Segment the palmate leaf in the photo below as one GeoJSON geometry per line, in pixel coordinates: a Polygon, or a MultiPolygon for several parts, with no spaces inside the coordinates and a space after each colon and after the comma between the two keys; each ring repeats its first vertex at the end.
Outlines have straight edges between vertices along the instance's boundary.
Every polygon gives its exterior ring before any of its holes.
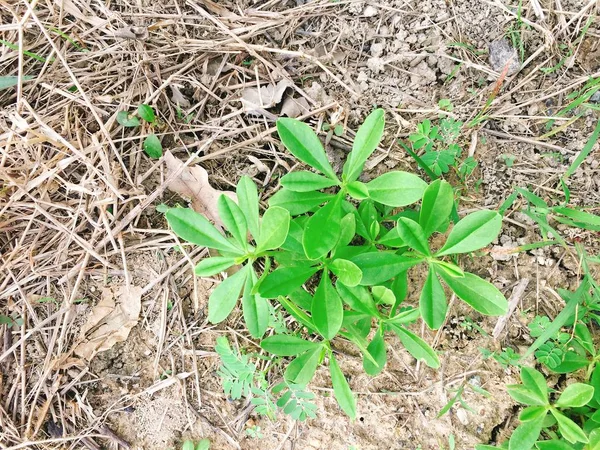
{"type": "Polygon", "coordinates": [[[358,130],[354,140],[352,149],[344,165],[343,172],[348,183],[357,180],[363,169],[365,162],[377,147],[382,138],[385,122],[385,114],[383,109],[377,109],[370,113],[358,130]]]}
{"type": "Polygon", "coordinates": [[[242,298],[242,304],[244,320],[251,336],[258,339],[263,336],[269,324],[270,313],[269,302],[258,294],[253,292],[254,285],[257,281],[257,276],[252,267],[249,268],[250,275],[246,282],[242,298]]]}
{"type": "Polygon", "coordinates": [[[341,232],[342,208],[342,196],[338,195],[336,198],[320,209],[307,221],[304,231],[303,240],[303,246],[307,257],[314,260],[324,256],[335,247],[340,238],[341,232]]]}
{"type": "Polygon", "coordinates": [[[342,301],[338,293],[333,286],[326,270],[322,274],[320,282],[315,292],[312,303],[311,310],[313,323],[319,332],[324,338],[329,340],[334,338],[340,329],[343,321],[343,306],[342,301]]]}
{"type": "Polygon", "coordinates": [[[223,236],[217,230],[205,217],[189,208],[170,208],[165,215],[169,224],[177,236],[187,241],[200,246],[212,248],[241,255],[242,251],[223,236]]]}
{"type": "Polygon", "coordinates": [[[470,214],[463,218],[459,223],[455,225],[450,233],[446,242],[437,254],[437,256],[470,252],[484,247],[493,241],[499,234],[502,224],[502,218],[496,211],[482,210],[470,214]]]}
{"type": "Polygon", "coordinates": [[[211,323],[216,324],[226,319],[229,315],[235,306],[248,276],[251,265],[246,265],[237,272],[220,283],[209,297],[208,310],[208,318],[211,323]]]}
{"type": "Polygon", "coordinates": [[[445,181],[438,179],[431,183],[424,192],[419,218],[419,222],[427,238],[442,226],[447,220],[451,213],[454,201],[454,194],[451,185],[445,181]]]}
{"type": "Polygon", "coordinates": [[[334,181],[338,179],[328,160],[320,140],[311,127],[304,123],[298,120],[290,118],[281,118],[276,121],[277,130],[281,140],[285,146],[294,156],[308,165],[315,168],[334,181]]]}
{"type": "Polygon", "coordinates": [[[384,205],[395,207],[406,206],[416,202],[421,199],[426,188],[427,184],[417,176],[410,173],[399,171],[393,171],[384,174],[367,183],[367,188],[371,199],[384,205]]]}
{"type": "Polygon", "coordinates": [[[250,232],[255,239],[258,238],[259,232],[259,202],[256,184],[247,176],[242,176],[236,188],[236,193],[238,200],[238,204],[244,215],[250,232]]]}
{"type": "Polygon", "coordinates": [[[217,207],[219,215],[225,226],[243,250],[248,248],[247,235],[248,231],[246,219],[244,214],[237,204],[229,197],[223,194],[222,193],[217,202],[217,207]]]}
{"type": "Polygon", "coordinates": [[[430,329],[437,329],[441,327],[446,317],[447,309],[447,299],[443,288],[438,278],[434,267],[430,266],[427,278],[422,289],[419,302],[419,308],[423,319],[430,329]]]}
{"type": "Polygon", "coordinates": [[[330,373],[335,397],[342,410],[352,419],[356,419],[356,401],[348,383],[341,370],[333,353],[330,353],[329,362],[330,373]]]}
{"type": "Polygon", "coordinates": [[[479,312],[486,315],[497,316],[505,314],[508,308],[508,302],[501,292],[492,284],[473,274],[465,272],[463,277],[454,277],[447,274],[443,271],[439,271],[438,273],[457,296],[468,304],[474,309],[479,312]]]}

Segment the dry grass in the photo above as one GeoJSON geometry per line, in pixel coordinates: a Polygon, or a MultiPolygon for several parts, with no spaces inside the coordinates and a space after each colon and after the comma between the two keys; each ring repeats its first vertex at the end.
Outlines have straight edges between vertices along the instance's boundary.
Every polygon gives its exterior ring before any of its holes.
{"type": "MultiPolygon", "coordinates": [[[[326,28],[326,18],[343,13],[355,2],[336,3],[325,0],[288,7],[272,0],[244,9],[232,4],[200,0],[154,2],[98,2],[82,0],[0,1],[0,38],[21,51],[4,44],[0,51],[0,74],[18,75],[22,80],[16,88],[0,92],[0,312],[24,319],[24,326],[11,328],[1,325],[3,341],[0,347],[0,448],[98,448],[102,445],[130,447],[107,426],[107,415],[114,409],[122,409],[144,395],[179,385],[192,405],[194,420],[200,419],[229,445],[237,448],[248,411],[229,423],[214,408],[210,416],[200,408],[214,395],[200,380],[211,369],[201,360],[209,354],[197,349],[199,334],[212,332],[199,309],[209,288],[191,276],[190,264],[205,256],[205,249],[187,250],[183,256],[170,251],[176,240],[153,207],[162,201],[178,201],[166,189],[168,182],[162,162],[148,160],[140,145],[148,129],[125,129],[116,122],[116,114],[144,103],[152,105],[161,118],[155,130],[165,145],[189,165],[203,162],[212,174],[212,181],[226,190],[244,173],[253,176],[268,196],[278,174],[288,171],[294,162],[277,147],[272,118],[246,116],[238,100],[243,89],[290,79],[294,97],[304,97],[312,110],[304,116],[319,125],[336,116],[351,121],[350,105],[363,102],[350,73],[363,59],[362,49],[343,49],[347,55],[340,62],[332,59],[341,38],[326,28]],[[140,286],[144,300],[141,321],[147,327],[157,325],[150,381],[134,394],[124,394],[103,410],[90,405],[89,385],[98,381],[86,361],[65,362],[72,354],[85,311],[80,299],[92,305],[99,299],[98,288],[111,283],[140,286]],[[321,76],[336,98],[315,99],[307,94],[303,80],[321,76]],[[311,39],[322,40],[330,51],[322,58],[302,44],[311,39]],[[180,109],[176,101],[182,94],[193,106],[180,109]],[[188,375],[159,380],[164,371],[188,375]]],[[[515,119],[513,111],[564,95],[599,73],[578,73],[514,102],[508,100],[540,77],[539,68],[549,66],[558,38],[575,42],[586,22],[598,9],[593,0],[577,11],[541,9],[556,22],[530,23],[544,39],[523,66],[528,75],[505,80],[506,87],[488,108],[488,120],[515,119]]],[[[441,112],[418,98],[414,109],[388,105],[392,117],[387,148],[381,149],[369,167],[373,167],[389,156],[404,161],[390,150],[395,139],[411,123],[441,112]]],[[[450,57],[478,76],[496,76],[483,59],[465,51],[450,57]]],[[[564,148],[560,144],[537,141],[536,129],[531,128],[521,136],[491,130],[490,134],[555,150],[564,148]]],[[[494,86],[458,106],[465,118],[477,116],[494,86]]],[[[392,69],[406,61],[431,54],[427,51],[401,54],[385,63],[392,69]]],[[[387,17],[400,12],[419,19],[421,13],[412,5],[403,10],[380,4],[387,17]]],[[[349,139],[334,137],[333,146],[347,151],[349,139]]],[[[533,122],[549,119],[541,114],[533,122]]]]}

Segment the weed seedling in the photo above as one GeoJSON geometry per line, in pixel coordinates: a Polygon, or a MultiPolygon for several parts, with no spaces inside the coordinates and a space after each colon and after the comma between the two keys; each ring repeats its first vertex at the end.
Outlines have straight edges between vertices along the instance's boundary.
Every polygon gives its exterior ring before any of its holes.
{"type": "MultiPolygon", "coordinates": [[[[320,365],[327,363],[335,397],[341,408],[353,419],[356,415],[356,400],[340,367],[331,342],[339,336],[352,343],[363,356],[363,370],[373,377],[383,371],[387,358],[385,333],[394,333],[410,354],[433,368],[439,367],[438,355],[425,341],[409,328],[420,316],[429,328],[438,329],[445,321],[448,305],[443,283],[474,310],[486,315],[503,315],[507,309],[507,300],[494,285],[476,275],[462,270],[455,262],[459,255],[471,253],[488,245],[498,236],[502,223],[501,217],[496,211],[482,210],[471,213],[455,223],[440,248],[432,249],[428,243],[434,234],[447,232],[455,205],[453,188],[440,178],[429,184],[414,174],[400,171],[387,172],[366,183],[359,180],[365,163],[379,144],[384,130],[384,111],[378,108],[370,114],[358,131],[340,177],[332,168],[319,138],[306,123],[284,117],[277,121],[277,129],[284,146],[297,158],[316,171],[298,171],[287,174],[280,179],[282,188],[269,201],[269,207],[260,215],[257,187],[249,177],[242,177],[237,186],[237,203],[223,194],[218,201],[218,212],[228,234],[222,234],[203,216],[188,208],[168,208],[165,214],[171,228],[181,238],[197,245],[214,249],[220,254],[200,261],[195,268],[196,275],[206,277],[218,274],[233,266],[239,268],[217,286],[208,300],[208,320],[215,324],[222,322],[231,314],[240,297],[243,315],[249,334],[258,340],[264,337],[271,318],[269,303],[277,301],[302,331],[301,337],[287,333],[271,335],[261,341],[261,348],[270,354],[282,358],[293,358],[285,370],[284,379],[288,384],[283,396],[295,396],[293,385],[307,386],[320,365]],[[420,291],[417,307],[404,304],[408,290],[408,270],[419,265],[425,266],[428,275],[420,291]]],[[[228,388],[230,394],[247,395],[252,383],[253,370],[248,361],[241,360],[238,372],[243,384],[231,382],[228,388]]],[[[457,133],[459,126],[447,124],[438,134],[457,133]]],[[[290,400],[282,407],[292,409],[290,400]]]]}
{"type": "MultiPolygon", "coordinates": [[[[132,114],[126,111],[120,111],[117,115],[116,119],[118,123],[124,127],[134,128],[142,125],[140,119],[152,128],[158,122],[154,110],[151,106],[144,104],[138,106],[136,113],[132,114]]],[[[142,146],[147,155],[154,159],[159,159],[162,155],[162,145],[160,139],[153,133],[149,133],[144,140],[142,146]]]]}

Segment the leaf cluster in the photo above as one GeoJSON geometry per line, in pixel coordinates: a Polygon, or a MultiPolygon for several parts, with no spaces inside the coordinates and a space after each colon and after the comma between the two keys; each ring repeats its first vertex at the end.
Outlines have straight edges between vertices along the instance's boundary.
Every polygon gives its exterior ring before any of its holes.
{"type": "Polygon", "coordinates": [[[240,297],[245,322],[251,336],[258,339],[264,336],[269,325],[270,301],[276,301],[304,330],[306,337],[276,334],[263,340],[260,346],[273,355],[293,359],[284,371],[287,383],[305,386],[310,382],[318,366],[327,360],[335,396],[342,409],[352,418],[356,415],[355,399],[337,361],[331,342],[339,335],[354,344],[363,356],[363,368],[371,376],[379,375],[386,363],[386,333],[393,333],[413,357],[434,368],[440,366],[437,354],[424,340],[408,328],[420,316],[431,330],[442,327],[448,310],[447,289],[483,315],[501,315],[507,311],[507,300],[494,285],[472,273],[464,272],[455,262],[458,255],[473,252],[491,243],[500,231],[502,220],[497,212],[486,210],[473,212],[452,226],[440,248],[431,248],[431,236],[447,232],[455,203],[452,187],[442,179],[427,183],[412,173],[397,171],[385,173],[368,182],[360,181],[364,165],[381,140],[384,127],[384,112],[380,109],[372,112],[359,129],[340,177],[332,168],[319,138],[309,126],[295,119],[282,118],[277,121],[277,130],[284,145],[295,157],[313,169],[289,173],[281,178],[281,189],[271,197],[268,208],[260,215],[256,184],[243,176],[237,186],[237,203],[224,195],[218,201],[219,215],[228,233],[222,234],[200,214],[185,208],[171,208],[166,211],[166,217],[175,234],[188,242],[217,250],[219,255],[201,261],[194,269],[197,276],[212,276],[231,268],[238,270],[218,285],[209,298],[208,317],[213,324],[228,318],[240,297]],[[427,277],[421,289],[417,307],[404,304],[408,290],[408,270],[419,265],[426,267],[427,277]]]}

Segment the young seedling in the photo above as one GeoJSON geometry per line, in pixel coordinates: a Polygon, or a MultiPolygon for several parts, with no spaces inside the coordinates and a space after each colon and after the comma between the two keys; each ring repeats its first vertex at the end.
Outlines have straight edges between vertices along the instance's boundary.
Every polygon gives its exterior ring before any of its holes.
{"type": "MultiPolygon", "coordinates": [[[[141,119],[151,127],[157,124],[157,119],[154,110],[151,106],[144,104],[140,104],[137,109],[136,114],[131,114],[126,111],[120,111],[117,115],[116,119],[118,123],[124,127],[134,128],[142,125],[141,119]]],[[[142,146],[147,155],[154,159],[159,159],[162,155],[162,145],[160,139],[153,133],[149,133],[144,140],[142,146]]]]}
{"type": "Polygon", "coordinates": [[[415,174],[399,171],[388,172],[368,182],[359,181],[365,163],[381,141],[384,127],[384,111],[377,108],[359,129],[340,176],[332,169],[319,138],[309,126],[295,119],[284,118],[277,120],[277,129],[284,146],[298,159],[314,169],[289,173],[281,178],[282,189],[269,199],[269,207],[260,217],[257,188],[250,178],[242,177],[237,186],[238,203],[223,195],[218,202],[219,215],[228,233],[222,234],[201,215],[187,208],[169,208],[166,217],[173,231],[184,240],[217,250],[219,255],[201,261],[194,270],[197,276],[213,276],[237,265],[237,271],[226,278],[211,294],[208,304],[208,320],[215,324],[225,320],[234,309],[240,296],[245,322],[251,337],[262,338],[268,328],[270,314],[269,302],[275,301],[306,330],[305,338],[278,333],[262,340],[261,347],[269,353],[284,358],[293,358],[283,376],[288,383],[305,386],[310,382],[319,365],[327,360],[335,397],[343,410],[353,419],[356,415],[355,398],[337,360],[331,341],[340,336],[353,343],[363,355],[363,369],[371,376],[379,375],[386,363],[386,333],[393,332],[411,355],[433,368],[440,367],[437,353],[408,327],[421,316],[430,328],[437,329],[444,323],[448,306],[444,284],[471,307],[485,315],[503,315],[507,309],[507,301],[495,286],[474,274],[465,272],[454,262],[459,255],[471,253],[490,244],[499,233],[503,221],[496,211],[482,210],[467,215],[452,227],[440,249],[430,248],[430,239],[434,234],[447,232],[454,203],[453,190],[447,182],[438,179],[429,185],[415,174]],[[403,304],[408,292],[407,272],[417,265],[425,265],[428,274],[420,293],[417,307],[403,304]]]}

